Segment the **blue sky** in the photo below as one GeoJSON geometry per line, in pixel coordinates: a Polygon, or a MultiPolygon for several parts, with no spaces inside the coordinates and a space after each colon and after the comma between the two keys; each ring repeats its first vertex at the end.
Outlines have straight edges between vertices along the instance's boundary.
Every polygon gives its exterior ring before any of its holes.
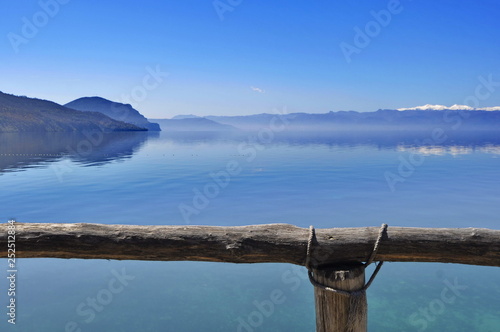
{"type": "MultiPolygon", "coordinates": [[[[500,3],[494,0],[472,1],[449,0],[353,1],[301,0],[219,0],[112,1],[82,0],[1,1],[0,40],[0,91],[47,99],[63,104],[80,97],[97,95],[116,101],[129,101],[146,116],[153,118],[167,118],[177,114],[218,115],[268,113],[286,108],[288,112],[321,113],[340,110],[374,111],[380,108],[397,108],[428,104],[463,104],[468,97],[476,95],[481,76],[500,83],[500,3]],[[151,71],[159,72],[156,79],[149,77],[151,71]],[[346,58],[345,48],[351,51],[346,58]]],[[[500,84],[492,84],[490,93],[478,99],[481,107],[500,105],[500,84]]]]}

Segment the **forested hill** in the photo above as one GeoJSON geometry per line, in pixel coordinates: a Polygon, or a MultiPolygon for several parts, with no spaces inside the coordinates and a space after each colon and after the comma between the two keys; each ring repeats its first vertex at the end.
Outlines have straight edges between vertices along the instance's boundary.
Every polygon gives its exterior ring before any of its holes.
{"type": "Polygon", "coordinates": [[[88,131],[98,130],[101,131],[146,131],[147,129],[130,124],[114,120],[103,114],[96,112],[84,112],[71,109],[50,101],[43,100],[7,94],[0,92],[0,132],[65,132],[88,131]]]}
{"type": "Polygon", "coordinates": [[[150,131],[161,131],[160,126],[156,123],[149,122],[139,111],[135,109],[129,104],[118,103],[99,97],[83,97],[66,104],[64,106],[81,111],[99,112],[108,116],[113,119],[126,122],[141,127],[146,128],[150,131]]]}

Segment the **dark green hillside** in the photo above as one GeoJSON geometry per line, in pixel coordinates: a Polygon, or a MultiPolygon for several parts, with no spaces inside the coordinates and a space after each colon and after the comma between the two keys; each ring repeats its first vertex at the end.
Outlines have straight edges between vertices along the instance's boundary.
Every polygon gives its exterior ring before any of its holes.
{"type": "Polygon", "coordinates": [[[66,132],[89,131],[146,131],[147,129],[119,121],[114,120],[98,112],[83,112],[70,109],[50,101],[11,95],[0,92],[0,132],[66,132]]]}

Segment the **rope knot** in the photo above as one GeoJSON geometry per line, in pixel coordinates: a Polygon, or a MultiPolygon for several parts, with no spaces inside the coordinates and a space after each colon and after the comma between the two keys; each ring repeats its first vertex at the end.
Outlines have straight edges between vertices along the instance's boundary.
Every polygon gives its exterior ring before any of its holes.
{"type": "MultiPolygon", "coordinates": [[[[305,265],[308,270],[308,274],[310,282],[316,287],[320,288],[324,290],[329,291],[343,295],[349,296],[353,296],[363,294],[373,281],[381,268],[383,264],[383,260],[376,263],[376,267],[369,280],[361,289],[353,291],[346,291],[332,288],[322,284],[318,282],[314,279],[314,274],[311,262],[311,250],[313,241],[315,237],[315,230],[312,224],[309,228],[309,236],[307,244],[306,260],[305,265]]],[[[380,229],[372,251],[369,258],[367,260],[363,265],[364,269],[368,266],[374,261],[384,234],[387,232],[388,224],[382,224],[380,229]]]]}

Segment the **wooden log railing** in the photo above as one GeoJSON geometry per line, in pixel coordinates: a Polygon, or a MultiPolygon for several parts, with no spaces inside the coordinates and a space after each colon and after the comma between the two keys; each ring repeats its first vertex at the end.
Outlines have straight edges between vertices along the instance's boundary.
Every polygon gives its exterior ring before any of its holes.
{"type": "MultiPolygon", "coordinates": [[[[169,261],[202,261],[244,263],[259,263],[272,262],[305,265],[307,242],[309,230],[286,224],[273,224],[229,227],[207,226],[147,226],[84,224],[58,224],[16,223],[16,257],[21,258],[66,258],[169,261]]],[[[375,261],[412,262],[437,262],[492,266],[500,266],[500,230],[473,228],[414,228],[390,226],[382,239],[375,261]]],[[[332,228],[316,230],[316,240],[311,259],[315,266],[330,265],[338,263],[365,261],[370,255],[379,231],[379,227],[363,227],[359,228],[332,228]]],[[[0,232],[0,247],[7,247],[7,231],[4,223],[5,230],[0,232]]]]}
{"type": "MultiPolygon", "coordinates": [[[[17,258],[62,258],[171,261],[202,261],[244,263],[259,263],[272,262],[305,265],[310,230],[286,224],[276,224],[228,227],[206,226],[144,226],[85,224],[39,224],[15,223],[15,246],[17,258]]],[[[366,292],[360,292],[365,282],[363,262],[374,252],[374,245],[379,235],[379,226],[358,228],[339,228],[317,229],[310,249],[309,264],[316,283],[342,290],[356,293],[357,298],[347,298],[337,293],[315,288],[316,322],[317,332],[337,332],[342,331],[365,332],[367,324],[366,292]]],[[[413,262],[437,262],[492,266],[500,266],[500,230],[473,228],[424,228],[390,227],[382,233],[374,261],[413,262]]],[[[5,230],[0,229],[0,246],[5,248],[14,239],[8,235],[8,226],[4,224],[5,230]]]]}

